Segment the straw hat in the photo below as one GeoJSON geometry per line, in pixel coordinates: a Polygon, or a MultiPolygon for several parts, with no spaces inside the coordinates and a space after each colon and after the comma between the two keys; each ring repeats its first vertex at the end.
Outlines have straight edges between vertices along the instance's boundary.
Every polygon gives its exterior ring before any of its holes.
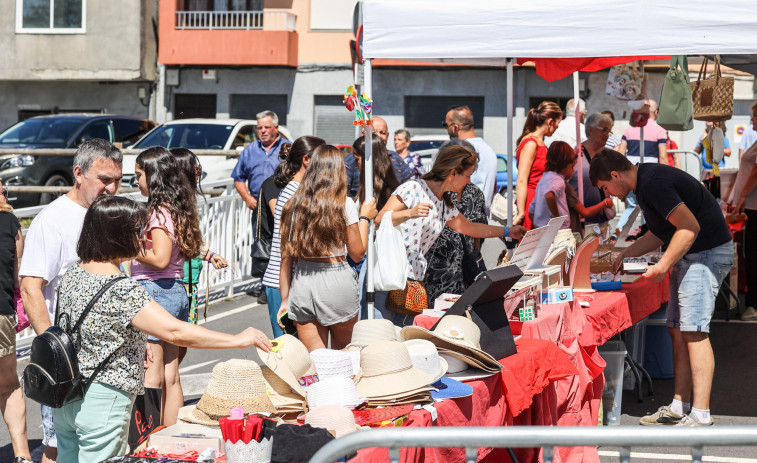
{"type": "Polygon", "coordinates": [[[458,358],[446,353],[439,352],[440,358],[446,361],[448,365],[447,371],[449,375],[450,374],[458,373],[466,370],[470,367],[468,364],[458,358]]]}
{"type": "Polygon", "coordinates": [[[273,347],[271,351],[265,352],[259,348],[256,348],[257,352],[261,359],[273,372],[287,383],[296,392],[305,397],[305,389],[299,382],[300,378],[306,374],[311,366],[311,360],[307,349],[302,342],[293,336],[286,334],[272,340],[273,347]]]}
{"type": "Polygon", "coordinates": [[[352,378],[353,374],[353,364],[351,355],[346,352],[336,350],[321,348],[310,352],[310,356],[318,376],[319,380],[332,377],[339,377],[352,378]]]}
{"type": "Polygon", "coordinates": [[[423,371],[433,378],[433,383],[436,383],[447,372],[448,366],[446,361],[439,356],[436,346],[429,341],[421,339],[415,339],[402,342],[408,350],[413,366],[423,371]]]}
{"type": "Polygon", "coordinates": [[[323,406],[311,410],[305,416],[305,423],[315,427],[324,428],[330,431],[334,431],[337,439],[343,436],[358,430],[355,422],[355,418],[351,410],[346,407],[333,405],[323,406]]]}
{"type": "Polygon", "coordinates": [[[196,406],[187,408],[186,413],[181,419],[188,422],[213,426],[218,426],[218,419],[228,415],[231,408],[242,406],[246,414],[259,412],[276,413],[275,408],[266,394],[266,384],[261,370],[257,363],[249,360],[233,359],[215,365],[212,371],[212,375],[206,390],[196,406]]]}
{"type": "Polygon", "coordinates": [[[350,345],[367,345],[379,341],[392,341],[397,340],[397,336],[395,326],[390,320],[384,319],[367,319],[358,321],[354,326],[350,345]]]}
{"type": "Polygon", "coordinates": [[[474,322],[465,317],[454,315],[446,315],[439,320],[436,328],[432,331],[416,326],[407,326],[403,328],[401,333],[403,340],[418,339],[425,339],[431,341],[439,348],[443,348],[461,355],[460,359],[473,366],[488,370],[500,371],[502,367],[497,360],[480,348],[480,330],[474,322]]]}
{"type": "Polygon", "coordinates": [[[433,377],[414,367],[407,349],[402,343],[395,341],[378,341],[363,348],[361,352],[361,363],[362,375],[357,385],[357,389],[359,396],[367,398],[397,394],[415,390],[427,386],[433,382],[433,377]]]}
{"type": "Polygon", "coordinates": [[[270,400],[279,411],[300,411],[304,410],[305,398],[292,391],[290,386],[283,380],[271,371],[268,367],[264,365],[261,370],[267,386],[266,391],[270,400]]]}
{"type": "Polygon", "coordinates": [[[329,405],[334,405],[343,406],[352,409],[365,402],[365,399],[359,397],[355,384],[350,378],[336,377],[322,379],[307,388],[307,396],[308,408],[314,409],[329,405]]]}

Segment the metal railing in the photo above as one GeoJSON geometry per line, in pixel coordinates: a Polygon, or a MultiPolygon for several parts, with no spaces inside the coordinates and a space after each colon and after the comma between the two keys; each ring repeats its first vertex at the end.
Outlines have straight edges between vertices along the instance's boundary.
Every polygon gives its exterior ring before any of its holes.
{"type": "Polygon", "coordinates": [[[702,463],[703,446],[757,446],[757,426],[729,426],[686,428],[641,427],[637,426],[587,427],[510,426],[506,427],[449,427],[374,429],[355,432],[332,441],[323,447],[311,458],[310,463],[331,463],[360,449],[373,447],[388,448],[390,462],[397,463],[400,459],[400,447],[464,448],[467,463],[476,463],[478,447],[511,448],[543,448],[544,463],[551,463],[555,452],[554,447],[594,446],[620,447],[620,462],[627,463],[631,461],[631,447],[691,447],[692,460],[696,463],[702,463]]]}
{"type": "Polygon", "coordinates": [[[702,158],[700,154],[690,150],[682,150],[669,150],[667,151],[669,155],[674,154],[678,155],[680,165],[680,169],[690,174],[698,180],[701,180],[701,175],[703,168],[702,158]]]}
{"type": "Polygon", "coordinates": [[[285,30],[292,31],[296,30],[296,15],[285,11],[176,11],[176,29],[189,30],[206,30],[223,29],[246,30],[285,30]]]}
{"type": "MultiPolygon", "coordinates": [[[[258,280],[248,276],[251,270],[250,249],[253,232],[251,228],[251,212],[234,188],[233,181],[231,179],[203,184],[203,189],[224,189],[223,193],[217,196],[203,199],[199,197],[197,202],[200,219],[200,227],[206,243],[212,251],[226,258],[229,264],[227,269],[217,270],[206,264],[199,278],[198,292],[200,300],[204,300],[206,289],[213,288],[214,293],[221,292],[226,296],[234,295],[234,287],[258,280]]],[[[35,217],[46,206],[36,206],[27,208],[15,209],[14,214],[19,218],[35,217]]],[[[17,345],[24,346],[31,342],[35,334],[31,327],[17,334],[17,345]]],[[[139,201],[146,200],[138,192],[120,195],[139,201]]]]}

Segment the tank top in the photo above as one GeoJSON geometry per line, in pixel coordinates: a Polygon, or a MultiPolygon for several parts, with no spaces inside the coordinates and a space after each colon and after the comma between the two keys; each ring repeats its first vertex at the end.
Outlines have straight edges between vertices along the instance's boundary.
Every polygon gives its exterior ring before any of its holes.
{"type": "Polygon", "coordinates": [[[538,145],[537,140],[533,137],[527,137],[522,140],[516,151],[516,160],[519,161],[521,151],[526,144],[530,141],[532,141],[537,144],[536,155],[528,176],[528,190],[535,190],[538,183],[546,169],[546,163],[547,147],[544,145],[538,145]]]}

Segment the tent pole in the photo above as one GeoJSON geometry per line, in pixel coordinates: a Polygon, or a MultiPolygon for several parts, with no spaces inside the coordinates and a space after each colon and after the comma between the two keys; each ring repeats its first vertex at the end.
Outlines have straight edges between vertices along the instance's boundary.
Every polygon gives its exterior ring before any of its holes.
{"type": "Polygon", "coordinates": [[[644,126],[640,127],[640,163],[643,164],[644,162],[645,147],[644,146],[644,126]]]}
{"type": "Polygon", "coordinates": [[[581,114],[579,100],[579,72],[577,71],[573,73],[574,98],[575,106],[575,115],[576,123],[575,127],[576,133],[576,144],[575,148],[578,155],[577,164],[576,163],[578,186],[578,195],[579,201],[583,204],[584,200],[583,177],[583,154],[580,129],[581,119],[581,114]]]}
{"type": "Polygon", "coordinates": [[[513,183],[513,115],[514,111],[513,90],[514,83],[513,80],[513,58],[507,58],[506,63],[506,77],[507,121],[507,193],[508,203],[507,222],[508,226],[513,226],[514,189],[511,187],[513,183]]]}
{"type": "MultiPolygon", "coordinates": [[[[374,319],[374,302],[375,298],[373,274],[375,258],[375,247],[373,246],[375,229],[375,224],[372,219],[369,226],[367,256],[364,265],[366,265],[366,281],[367,319],[374,319]]],[[[374,196],[373,189],[372,137],[372,124],[365,126],[365,155],[363,160],[365,176],[364,182],[365,188],[365,197],[367,201],[374,196]]],[[[372,98],[372,64],[371,59],[364,59],[364,75],[363,92],[370,98],[372,98]]]]}

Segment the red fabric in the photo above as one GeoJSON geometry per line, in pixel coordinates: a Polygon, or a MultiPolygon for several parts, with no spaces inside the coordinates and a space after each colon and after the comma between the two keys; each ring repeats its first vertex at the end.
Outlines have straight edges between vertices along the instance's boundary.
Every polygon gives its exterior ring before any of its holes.
{"type": "MultiPolygon", "coordinates": [[[[668,138],[666,144],[666,149],[669,150],[676,150],[678,149],[678,145],[673,141],[668,138]]],[[[674,167],[675,167],[675,157],[673,153],[669,153],[668,156],[668,162],[669,166],[674,167]]]]}
{"type": "Polygon", "coordinates": [[[525,207],[525,216],[523,225],[529,229],[534,228],[529,216],[529,207],[535,195],[537,185],[543,174],[546,169],[546,163],[547,147],[544,145],[539,145],[534,137],[527,137],[521,141],[516,151],[516,162],[519,162],[520,153],[522,149],[527,142],[532,141],[537,144],[536,155],[528,176],[528,182],[527,197],[525,207]]]}
{"type": "Polygon", "coordinates": [[[639,56],[617,57],[601,57],[597,58],[593,57],[577,58],[518,58],[517,63],[521,65],[532,61],[535,65],[536,73],[548,82],[559,80],[569,76],[576,71],[595,72],[619,64],[627,63],[638,60],[658,60],[671,59],[670,55],[665,56],[639,56]]]}
{"type": "Polygon", "coordinates": [[[630,313],[629,302],[625,293],[611,291],[609,292],[596,292],[585,295],[574,294],[574,298],[587,300],[591,305],[583,310],[587,322],[580,337],[580,343],[585,346],[597,346],[603,344],[612,337],[633,324],[630,313]]]}
{"type": "Polygon", "coordinates": [[[658,284],[654,283],[643,277],[639,278],[635,283],[628,285],[624,285],[620,292],[624,293],[627,297],[629,310],[632,323],[636,323],[659,309],[661,304],[668,301],[669,297],[669,289],[670,273],[668,273],[663,281],[658,284]]]}

